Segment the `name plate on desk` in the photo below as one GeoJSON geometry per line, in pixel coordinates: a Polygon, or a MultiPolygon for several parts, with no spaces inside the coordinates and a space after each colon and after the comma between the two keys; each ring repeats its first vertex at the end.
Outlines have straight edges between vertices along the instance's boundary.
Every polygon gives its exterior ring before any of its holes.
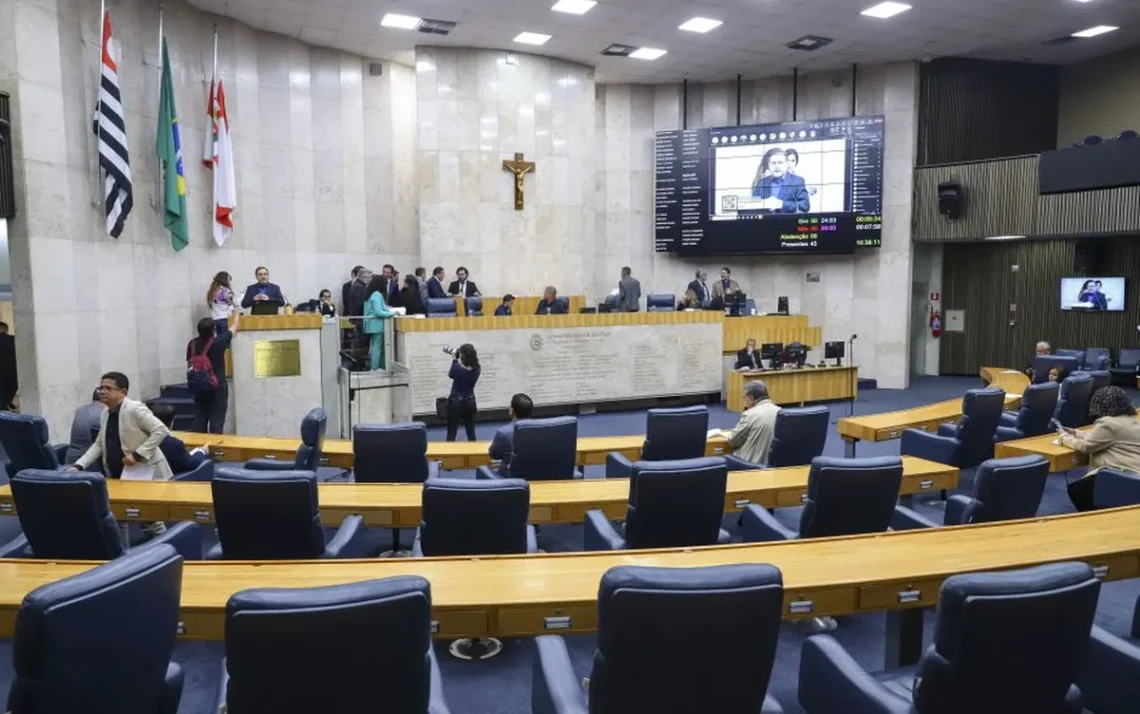
{"type": "Polygon", "coordinates": [[[271,341],[254,341],[254,377],[261,378],[301,376],[300,340],[273,340],[271,341]]]}

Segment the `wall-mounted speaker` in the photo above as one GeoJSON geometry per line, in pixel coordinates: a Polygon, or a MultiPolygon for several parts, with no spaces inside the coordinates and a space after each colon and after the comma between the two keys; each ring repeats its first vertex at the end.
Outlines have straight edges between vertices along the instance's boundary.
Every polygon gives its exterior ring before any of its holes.
{"type": "Polygon", "coordinates": [[[370,63],[368,66],[370,75],[375,77],[382,76],[383,68],[382,63],[370,63]]]}
{"type": "Polygon", "coordinates": [[[1105,260],[1105,252],[1103,244],[1099,241],[1093,240],[1080,240],[1075,244],[1073,270],[1077,273],[1083,273],[1087,275],[1095,275],[1101,273],[1105,260]]]}
{"type": "Polygon", "coordinates": [[[964,189],[958,181],[952,180],[938,184],[938,204],[940,214],[950,220],[960,219],[964,213],[965,195],[964,189]]]}

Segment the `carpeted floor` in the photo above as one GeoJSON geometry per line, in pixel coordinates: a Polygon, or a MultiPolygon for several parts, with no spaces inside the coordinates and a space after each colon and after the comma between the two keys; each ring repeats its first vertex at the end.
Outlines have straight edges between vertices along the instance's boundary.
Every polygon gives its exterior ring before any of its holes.
{"type": "MultiPolygon", "coordinates": [[[[437,644],[436,652],[442,668],[445,693],[455,714],[519,714],[529,711],[533,649],[528,639],[506,641],[502,655],[478,664],[449,658],[445,642],[437,644]]],[[[182,665],[187,678],[179,714],[205,714],[212,711],[223,648],[221,643],[183,642],[175,650],[175,660],[182,665]]],[[[880,390],[863,391],[854,410],[857,415],[909,408],[962,395],[966,389],[981,385],[977,378],[944,377],[919,379],[906,391],[880,390]]],[[[884,658],[885,615],[872,615],[842,618],[834,635],[864,667],[879,668],[884,658]]],[[[790,714],[801,712],[795,695],[800,648],[805,635],[786,625],[780,637],[777,660],[769,690],[790,714]]],[[[1140,589],[1140,579],[1107,584],[1102,588],[1097,623],[1116,633],[1127,632],[1140,589]]],[[[644,433],[644,411],[582,416],[578,432],[583,436],[644,433]]],[[[544,526],[540,545],[547,551],[574,551],[582,548],[581,525],[544,526]]],[[[1040,513],[1046,515],[1072,511],[1065,489],[1066,480],[1079,476],[1079,472],[1050,475],[1040,513]]],[[[588,676],[594,645],[594,636],[585,635],[567,638],[579,676],[588,676]]],[[[0,642],[0,692],[7,691],[11,676],[10,642],[0,642]]],[[[899,441],[858,445],[858,456],[898,454],[899,441]]],[[[729,428],[735,423],[737,416],[716,405],[711,409],[710,427],[729,428]]],[[[825,448],[825,456],[843,456],[843,443],[832,429],[825,448]]],[[[785,525],[796,525],[800,509],[781,509],[776,514],[785,525]]],[[[489,441],[499,424],[478,424],[478,438],[489,441]]],[[[849,413],[847,403],[831,405],[832,422],[849,413]]],[[[374,533],[377,551],[387,547],[390,538],[383,530],[374,533]]],[[[919,511],[940,521],[942,511],[918,502],[919,511]]],[[[931,641],[934,618],[931,612],[926,617],[926,643],[931,641]]],[[[603,467],[589,467],[586,478],[602,478],[603,467]]],[[[736,516],[725,518],[725,527],[736,534],[736,516]]],[[[443,429],[433,427],[428,438],[443,440],[443,429]]],[[[968,491],[971,474],[963,474],[963,489],[968,491]]],[[[474,477],[470,472],[449,472],[451,476],[474,477]]]]}

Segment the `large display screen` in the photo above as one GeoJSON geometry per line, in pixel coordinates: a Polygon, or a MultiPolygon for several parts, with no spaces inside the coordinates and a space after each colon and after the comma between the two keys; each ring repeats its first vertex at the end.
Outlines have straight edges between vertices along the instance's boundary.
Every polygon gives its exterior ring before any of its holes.
{"type": "Polygon", "coordinates": [[[1098,311],[1123,311],[1125,307],[1125,277],[1111,277],[1109,278],[1061,278],[1061,310],[1098,311]]]}
{"type": "Polygon", "coordinates": [[[858,246],[873,247],[881,246],[884,117],[878,115],[826,120],[660,132],[655,135],[655,251],[688,254],[849,253],[858,246]]]}

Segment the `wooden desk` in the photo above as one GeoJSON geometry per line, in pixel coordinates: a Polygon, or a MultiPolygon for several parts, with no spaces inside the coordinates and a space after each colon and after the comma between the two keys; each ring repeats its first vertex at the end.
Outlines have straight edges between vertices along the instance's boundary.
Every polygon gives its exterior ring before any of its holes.
{"type": "MultiPolygon", "coordinates": [[[[514,315],[533,315],[543,297],[539,296],[530,296],[516,295],[512,311],[514,315]]],[[[496,296],[482,296],[482,315],[487,316],[494,316],[494,312],[502,302],[502,295],[496,296]]],[[[584,295],[568,295],[569,314],[578,314],[581,308],[586,306],[586,299],[584,295]]],[[[466,316],[465,303],[464,299],[456,297],[458,316],[466,316]]]]}
{"type": "Polygon", "coordinates": [[[849,399],[857,397],[857,366],[848,365],[839,367],[806,368],[742,372],[734,370],[728,372],[726,382],[728,411],[743,412],[742,395],[746,382],[761,379],[766,384],[772,401],[779,405],[803,404],[809,402],[849,399]]]}
{"type": "MultiPolygon", "coordinates": [[[[108,480],[107,485],[113,514],[121,520],[215,522],[210,483],[178,482],[147,482],[108,480]]],[[[343,484],[328,483],[318,486],[322,518],[330,526],[338,524],[349,514],[362,514],[366,525],[378,527],[416,527],[420,524],[422,484],[343,484]]],[[[625,518],[629,487],[628,479],[533,482],[530,486],[530,523],[581,523],[587,510],[600,508],[612,519],[625,518]]],[[[727,485],[725,511],[740,510],[752,503],[768,508],[798,506],[806,492],[809,467],[802,466],[766,470],[730,472],[727,485]]],[[[913,457],[904,457],[904,476],[900,492],[903,496],[954,488],[958,481],[958,469],[913,457]]],[[[0,486],[0,514],[10,515],[16,512],[10,486],[0,486]]]]}
{"type": "MultiPolygon", "coordinates": [[[[906,428],[915,428],[924,431],[935,432],[940,424],[956,421],[962,414],[961,406],[962,400],[958,398],[904,410],[838,419],[837,429],[845,444],[845,457],[855,457],[855,443],[861,440],[875,442],[899,439],[906,428]]],[[[1022,372],[993,367],[982,367],[981,377],[991,386],[1003,389],[1006,393],[1006,407],[1011,410],[1020,407],[1022,393],[1028,385],[1028,379],[1022,372]]]]}
{"type": "MultiPolygon", "coordinates": [[[[292,460],[300,443],[299,439],[205,434],[189,432],[173,432],[189,449],[209,445],[211,458],[217,461],[244,461],[256,458],[292,460]]],[[[447,442],[429,441],[427,454],[428,460],[441,461],[443,469],[471,469],[491,463],[488,453],[489,441],[464,442],[447,442]]],[[[586,437],[578,439],[578,466],[605,464],[607,453],[618,451],[632,460],[639,458],[645,435],[586,437]]],[[[324,444],[322,464],[343,468],[353,468],[353,448],[351,440],[327,439],[324,444]]],[[[707,440],[706,456],[723,455],[732,452],[727,440],[720,436],[707,440]]]]}
{"type": "Polygon", "coordinates": [[[723,354],[734,354],[744,347],[748,338],[755,338],[758,348],[765,343],[780,343],[786,345],[792,342],[800,342],[810,347],[816,347],[822,344],[822,328],[810,326],[806,315],[764,315],[758,316],[726,317],[723,323],[723,354]]]}
{"type": "MultiPolygon", "coordinates": [[[[781,569],[785,589],[784,614],[788,618],[867,613],[886,610],[905,624],[903,632],[905,652],[921,652],[921,609],[935,606],[941,581],[954,574],[1020,568],[1061,561],[1088,562],[1104,580],[1115,580],[1140,576],[1140,506],[1116,509],[1000,523],[809,540],[631,552],[348,561],[285,562],[188,562],[183,569],[181,604],[181,636],[192,639],[222,640],[226,602],[233,593],[250,588],[298,588],[340,584],[405,574],[421,575],[431,581],[434,629],[440,637],[484,636],[515,637],[557,632],[576,633],[597,629],[597,585],[604,572],[618,565],[693,567],[740,563],[769,563],[781,569]]],[[[12,637],[16,611],[26,594],[33,589],[94,567],[92,563],[0,560],[0,637],[12,637]]]]}
{"type": "Polygon", "coordinates": [[[1001,442],[995,444],[995,456],[1000,458],[1033,455],[1039,455],[1049,460],[1050,472],[1062,472],[1088,464],[1088,459],[1087,455],[1062,445],[1053,443],[1058,438],[1055,432],[1043,435],[1024,439],[1001,442]]]}

